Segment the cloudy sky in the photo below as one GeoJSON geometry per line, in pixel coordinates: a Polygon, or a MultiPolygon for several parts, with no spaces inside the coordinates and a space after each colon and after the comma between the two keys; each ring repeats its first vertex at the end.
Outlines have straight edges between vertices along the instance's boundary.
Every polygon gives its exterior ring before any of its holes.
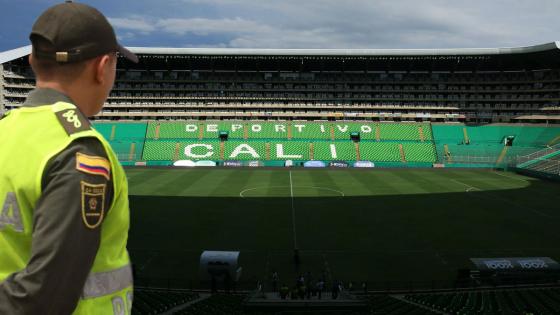
{"type": "MultiPolygon", "coordinates": [[[[115,28],[120,41],[127,46],[278,48],[425,48],[500,47],[524,46],[560,40],[560,0],[386,0],[161,0],[157,1],[139,0],[83,0],[82,2],[95,6],[107,16],[115,28]]],[[[28,35],[34,20],[46,8],[62,0],[0,0],[0,52],[28,44],[28,35]]]]}

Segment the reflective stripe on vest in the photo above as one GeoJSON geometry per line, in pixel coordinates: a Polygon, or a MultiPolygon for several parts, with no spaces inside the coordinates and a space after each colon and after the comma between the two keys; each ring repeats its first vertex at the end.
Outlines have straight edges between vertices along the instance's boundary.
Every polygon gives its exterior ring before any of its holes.
{"type": "Polygon", "coordinates": [[[91,273],[85,283],[82,295],[82,299],[94,298],[112,294],[122,290],[133,285],[133,279],[132,270],[130,265],[127,265],[120,268],[105,272],[91,273]]]}

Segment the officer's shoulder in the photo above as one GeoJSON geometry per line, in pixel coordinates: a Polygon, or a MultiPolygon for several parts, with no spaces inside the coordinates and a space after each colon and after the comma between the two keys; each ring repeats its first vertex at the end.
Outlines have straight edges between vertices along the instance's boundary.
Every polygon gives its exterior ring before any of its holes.
{"type": "Polygon", "coordinates": [[[56,103],[54,113],[58,121],[64,129],[66,133],[70,136],[81,132],[90,130],[92,129],[91,124],[87,118],[82,113],[78,108],[73,105],[61,103],[56,103]],[[65,106],[56,106],[60,104],[65,106]]]}
{"type": "Polygon", "coordinates": [[[99,156],[105,158],[109,158],[105,148],[100,139],[92,136],[82,137],[74,139],[69,145],[66,149],[71,151],[93,156],[99,156]]]}
{"type": "Polygon", "coordinates": [[[76,161],[75,166],[76,170],[87,174],[104,176],[109,181],[111,177],[111,164],[109,160],[108,155],[103,145],[100,140],[94,137],[82,137],[74,140],[66,149],[68,153],[69,157],[73,157],[76,161]]]}

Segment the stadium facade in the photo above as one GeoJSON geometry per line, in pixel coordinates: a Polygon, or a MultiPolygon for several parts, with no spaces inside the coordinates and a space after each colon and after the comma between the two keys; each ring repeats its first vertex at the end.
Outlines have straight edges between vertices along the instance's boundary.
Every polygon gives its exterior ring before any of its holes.
{"type": "MultiPolygon", "coordinates": [[[[161,48],[131,47],[141,60],[138,64],[132,64],[123,58],[119,58],[116,83],[104,109],[94,120],[307,120],[410,121],[486,123],[537,123],[560,124],[560,41],[534,46],[511,48],[451,49],[237,49],[161,48]]],[[[29,46],[0,53],[0,112],[21,106],[34,84],[34,78],[27,61],[30,50],[29,46]]]]}
{"type": "MultiPolygon", "coordinates": [[[[200,248],[240,249],[245,281],[236,284],[240,290],[253,290],[257,279],[268,288],[266,270],[278,270],[284,279],[295,279],[297,269],[291,263],[295,247],[302,251],[302,270],[328,271],[329,286],[337,279],[367,281],[362,299],[370,302],[363,314],[461,312],[518,313],[553,314],[560,308],[560,292],[557,267],[543,270],[542,263],[560,257],[556,246],[557,184],[508,173],[481,170],[348,172],[286,172],[275,170],[257,174],[250,170],[173,170],[139,167],[127,169],[131,190],[131,207],[135,209],[128,247],[136,267],[134,313],[223,314],[239,313],[247,299],[245,295],[217,295],[204,299],[191,289],[208,289],[198,280],[200,248]],[[491,273],[465,268],[482,253],[501,263],[524,259],[527,271],[513,273],[508,266],[491,273]],[[396,297],[385,294],[367,295],[369,291],[410,293],[396,297]]],[[[560,41],[531,47],[503,48],[419,50],[327,50],[131,48],[140,58],[138,65],[119,58],[116,84],[102,112],[93,118],[95,129],[106,137],[124,166],[171,166],[178,162],[192,162],[180,166],[289,166],[305,166],[310,162],[326,162],[323,167],[358,167],[423,168],[507,168],[536,177],[560,180],[560,41]]],[[[0,53],[0,113],[21,106],[34,85],[34,76],[27,62],[30,46],[0,53]]],[[[279,301],[274,312],[286,303],[279,301]]]]}

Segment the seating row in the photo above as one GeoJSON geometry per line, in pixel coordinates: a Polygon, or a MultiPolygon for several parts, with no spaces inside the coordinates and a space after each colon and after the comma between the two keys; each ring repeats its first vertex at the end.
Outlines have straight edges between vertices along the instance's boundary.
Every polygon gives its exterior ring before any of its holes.
{"type": "Polygon", "coordinates": [[[429,142],[419,143],[412,142],[402,144],[402,154],[398,143],[392,142],[361,141],[357,147],[353,141],[319,142],[295,141],[249,141],[231,140],[222,143],[216,140],[194,141],[147,140],[144,148],[143,159],[149,161],[196,160],[322,160],[357,160],[359,155],[361,160],[395,162],[409,161],[414,162],[436,162],[436,154],[433,143],[429,142]]]}

